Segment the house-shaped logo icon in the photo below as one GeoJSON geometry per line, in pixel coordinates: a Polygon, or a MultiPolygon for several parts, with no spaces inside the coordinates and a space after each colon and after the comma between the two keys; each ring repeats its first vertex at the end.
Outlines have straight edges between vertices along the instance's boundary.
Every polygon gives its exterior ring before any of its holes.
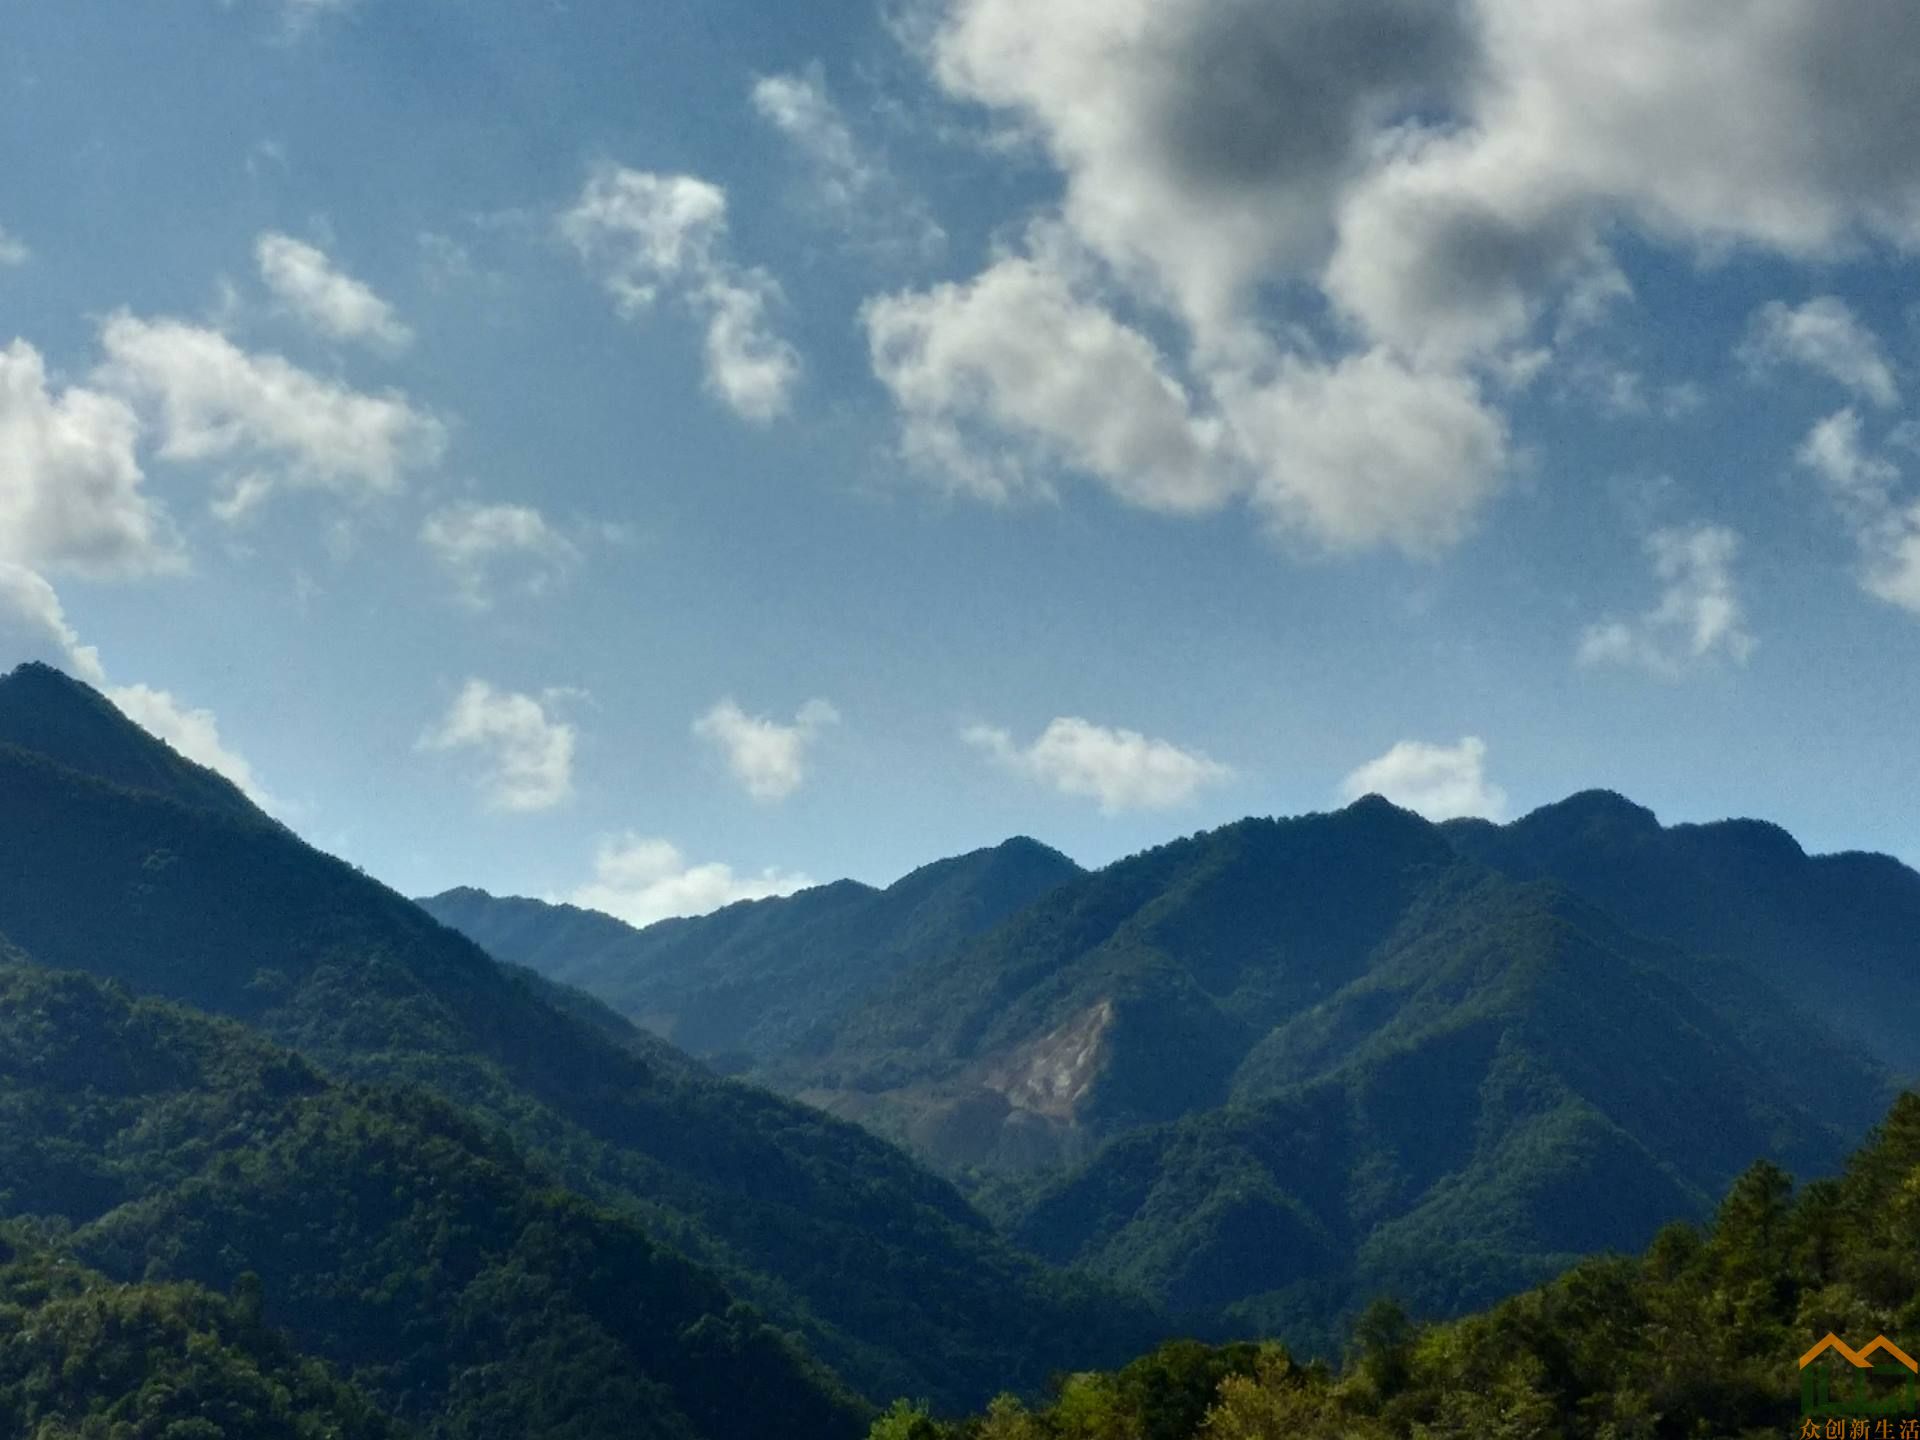
{"type": "Polygon", "coordinates": [[[1861,1428],[1856,1434],[1905,1437],[1909,1440],[1920,1440],[1920,1363],[1881,1334],[1857,1351],[1831,1332],[1799,1358],[1804,1438],[1835,1434],[1843,1416],[1848,1418],[1848,1429],[1874,1421],[1873,1429],[1861,1428]],[[1835,1373],[1833,1364],[1814,1364],[1828,1354],[1848,1362],[1835,1373]],[[1887,1380],[1897,1381],[1897,1388],[1887,1389],[1887,1380]],[[1909,1417],[1895,1424],[1891,1416],[1909,1417]],[[1876,1357],[1893,1363],[1875,1364],[1876,1357]]]}
{"type": "Polygon", "coordinates": [[[1920,1373],[1920,1364],[1883,1335],[1878,1335],[1858,1352],[1831,1332],[1799,1358],[1799,1368],[1803,1370],[1822,1354],[1831,1350],[1859,1369],[1866,1370],[1874,1368],[1871,1356],[1882,1351],[1912,1372],[1920,1373]]]}

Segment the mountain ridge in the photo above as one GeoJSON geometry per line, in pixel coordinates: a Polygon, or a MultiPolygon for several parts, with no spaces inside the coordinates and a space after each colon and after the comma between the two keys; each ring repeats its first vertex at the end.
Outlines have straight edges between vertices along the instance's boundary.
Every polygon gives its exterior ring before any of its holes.
{"type": "Polygon", "coordinates": [[[603,1026],[565,1014],[466,939],[349,865],[314,850],[282,827],[86,774],[11,745],[0,745],[0,928],[34,958],[242,1020],[346,1079],[423,1086],[499,1125],[567,1184],[642,1221],[650,1235],[705,1266],[806,1341],[813,1352],[869,1394],[901,1389],[958,1399],[991,1376],[1025,1373],[1036,1387],[1049,1369],[1131,1344],[1158,1324],[1144,1303],[1056,1273],[1005,1243],[951,1186],[861,1130],[623,1042],[603,1026]]]}

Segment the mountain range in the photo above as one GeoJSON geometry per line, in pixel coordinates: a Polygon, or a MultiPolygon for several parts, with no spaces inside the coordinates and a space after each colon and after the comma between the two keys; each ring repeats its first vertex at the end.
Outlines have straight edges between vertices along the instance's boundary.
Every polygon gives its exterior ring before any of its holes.
{"type": "Polygon", "coordinates": [[[590,911],[460,889],[415,904],[318,850],[57,670],[25,665],[0,681],[0,1324],[0,1351],[0,1427],[59,1435],[76,1414],[108,1427],[189,1391],[262,1435],[694,1439],[851,1436],[893,1395],[953,1412],[1136,1354],[1171,1332],[1284,1336],[1297,1354],[1336,1354],[1381,1294],[1426,1317],[1459,1314],[1543,1283],[1596,1252],[1637,1250],[1674,1221],[1702,1220],[1756,1160],[1812,1177],[1837,1173],[1920,1061],[1898,1019],[1920,972],[1920,876],[1885,856],[1813,856],[1761,821],[1670,827],[1618,795],[1590,791],[1510,823],[1429,822],[1373,796],[1334,813],[1241,821],[1089,871],[1026,837],[925,866],[884,889],[846,882],[637,930],[590,911]],[[135,1392],[119,1334],[147,1336],[150,1372],[135,1392]]]}
{"type": "MultiPolygon", "coordinates": [[[[24,666],[0,682],[0,931],[31,961],[240,1022],[338,1084],[401,1087],[408,1104],[447,1104],[474,1143],[504,1144],[535,1188],[562,1186],[700,1272],[718,1316],[745,1301],[860,1395],[909,1393],[963,1405],[1007,1384],[1036,1388],[1053,1369],[1126,1355],[1159,1325],[1151,1307],[1127,1294],[1050,1269],[1007,1242],[948,1184],[865,1131],[759,1089],[728,1081],[591,1002],[494,962],[480,948],[348,865],[310,848],[227,785],[143,734],[91,689],[44,666],[24,666]]],[[[161,1248],[158,1266],[129,1243],[108,1275],[223,1285],[230,1276],[210,1265],[223,1251],[161,1248]]],[[[35,1208],[73,1225],[108,1225],[101,1206],[118,1199],[75,1182],[35,1208]]],[[[305,1340],[312,1309],[270,1284],[264,1313],[305,1340]]],[[[16,1107],[30,1107],[31,1085],[17,1072],[0,1072],[16,1107]]],[[[127,1122],[141,1136],[172,1122],[160,1114],[127,1122]]],[[[272,1261],[243,1253],[235,1264],[267,1276],[272,1261]]]]}
{"type": "Polygon", "coordinates": [[[497,954],[572,979],[643,1024],[699,1013],[701,1035],[753,1035],[750,1076],[902,1143],[967,1186],[1026,1247],[1146,1292],[1179,1314],[1331,1345],[1368,1295],[1397,1293],[1423,1313],[1455,1313],[1549,1277],[1583,1253],[1642,1246],[1664,1221],[1704,1216],[1715,1196],[1756,1156],[1813,1175],[1833,1170],[1920,1061],[1897,1016],[1920,981],[1920,875],[1881,855],[1808,856],[1778,828],[1752,821],[1668,828],[1621,796],[1590,791],[1511,823],[1431,823],[1371,796],[1333,814],[1241,822],[1079,873],[1022,840],[945,863],[947,879],[1024,868],[1034,898],[974,932],[870,925],[847,949],[812,944],[823,914],[912,915],[886,891],[833,887],[635,931],[598,916],[590,964],[566,940],[580,913],[461,891],[421,902],[497,954]],[[807,998],[809,1024],[756,1031],[717,955],[807,998]],[[671,1013],[635,1002],[672,991],[671,1013]]]}

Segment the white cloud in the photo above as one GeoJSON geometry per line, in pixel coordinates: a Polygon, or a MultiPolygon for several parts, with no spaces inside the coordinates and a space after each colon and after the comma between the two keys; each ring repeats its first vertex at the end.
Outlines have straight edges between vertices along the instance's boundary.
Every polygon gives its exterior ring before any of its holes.
{"type": "Polygon", "coordinates": [[[329,339],[360,341],[390,350],[402,349],[412,341],[412,331],[399,321],[391,306],[364,283],[342,272],[322,250],[278,232],[265,232],[256,240],[256,261],[263,281],[271,292],[304,322],[329,339]]]}
{"type": "Polygon", "coordinates": [[[1240,375],[1223,376],[1216,384],[1243,451],[1260,465],[1253,499],[1282,529],[1299,529],[1333,547],[1354,548],[1386,543],[1415,554],[1450,545],[1466,533],[1477,510],[1502,484],[1510,463],[1508,430],[1503,418],[1484,404],[1477,383],[1459,373],[1410,365],[1384,349],[1374,349],[1326,366],[1290,359],[1280,362],[1277,375],[1262,382],[1240,375]]]}
{"type": "Polygon", "coordinates": [[[163,511],[142,489],[144,477],[136,455],[141,426],[131,407],[115,397],[78,386],[52,392],[40,354],[18,338],[0,352],[0,560],[105,578],[178,570],[185,561],[163,511]]]}
{"type": "Polygon", "coordinates": [[[108,687],[105,693],[124,714],[188,759],[220,773],[263,809],[276,809],[276,802],[260,783],[250,763],[223,739],[214,712],[186,705],[169,692],[140,684],[108,687]]]}
{"type": "Polygon", "coordinates": [[[574,727],[549,715],[546,705],[559,697],[551,692],[542,697],[498,690],[483,680],[472,679],[467,682],[441,721],[422,736],[418,748],[431,752],[475,750],[482,760],[478,783],[488,809],[514,813],[544,811],[564,803],[573,794],[572,773],[576,734],[574,727]]]}
{"type": "Polygon", "coordinates": [[[30,260],[32,252],[23,242],[6,230],[5,226],[0,226],[0,268],[22,266],[30,260]]]}
{"type": "Polygon", "coordinates": [[[1340,791],[1348,802],[1375,793],[1434,822],[1464,817],[1504,818],[1508,795],[1486,775],[1486,746],[1480,738],[1469,736],[1451,747],[1416,741],[1400,741],[1384,754],[1356,769],[1343,780],[1340,791]]]}
{"type": "Polygon", "coordinates": [[[1663,587],[1658,604],[1634,621],[1606,620],[1585,630],[1577,655],[1582,665],[1630,664],[1674,677],[1689,666],[1721,653],[1737,664],[1745,663],[1756,643],[1746,628],[1732,570],[1741,542],[1731,529],[1704,524],[1689,528],[1661,529],[1648,537],[1647,547],[1656,577],[1663,587]]]}
{"type": "Polygon", "coordinates": [[[1129,730],[1108,728],[1077,717],[1057,717],[1031,745],[1020,749],[1006,729],[973,725],[962,732],[962,739],[1005,768],[1070,796],[1096,800],[1105,815],[1133,809],[1166,809],[1186,804],[1203,788],[1230,780],[1232,769],[1203,754],[1129,730]]]}
{"type": "Polygon", "coordinates": [[[840,717],[834,707],[823,699],[812,699],[802,706],[792,724],[782,724],[771,719],[747,715],[730,697],[719,702],[693,723],[693,734],[720,750],[732,775],[756,801],[779,801],[793,793],[804,782],[808,751],[824,729],[838,723],[840,717]]]}
{"type": "Polygon", "coordinates": [[[1477,384],[1459,373],[1415,367],[1380,349],[1327,365],[1246,343],[1233,358],[1201,368],[1199,396],[1184,386],[1155,344],[1077,286],[1068,266],[1043,247],[1037,255],[1004,257],[972,282],[870,300],[864,312],[875,371],[902,411],[904,452],[964,491],[998,501],[1026,492],[1048,493],[1055,466],[1088,474],[1129,505],[1173,513],[1205,513],[1247,493],[1278,530],[1298,530],[1336,548],[1389,543],[1416,552],[1452,542],[1504,478],[1510,460],[1506,425],[1482,400],[1477,384]]]}
{"type": "MultiPolygon", "coordinates": [[[[1032,260],[999,259],[972,284],[877,300],[866,311],[877,371],[901,407],[908,451],[989,496],[1032,485],[1036,455],[1166,509],[1168,497],[1253,493],[1302,532],[1333,544],[1440,542],[1459,536],[1503,480],[1510,451],[1505,418],[1480,394],[1482,380],[1531,378],[1568,355],[1588,368],[1575,392],[1632,413],[1672,413],[1690,395],[1584,353],[1635,297],[1609,246],[1626,236],[1707,259],[1736,246],[1795,259],[1839,257],[1866,243],[1920,250],[1920,152],[1904,140],[1920,123],[1920,95],[1905,60],[1920,44],[1920,14],[1902,0],[1871,0],[1837,9],[1807,0],[1763,0],[1711,17],[1687,0],[1366,0],[927,0],[917,40],[944,91],[1021,125],[1062,174],[1059,222],[1092,257],[1108,294],[1075,283],[1047,315],[1072,320],[1066,344],[1008,329],[995,302],[1032,260]],[[1151,401],[1153,444],[1101,448],[1045,399],[1094,389],[1115,374],[1151,401]],[[1430,443],[1401,442],[1373,407],[1393,398],[1387,420],[1412,416],[1430,443]],[[1030,399],[1019,383],[1052,353],[1063,371],[1030,399]],[[1133,336],[1088,353],[1087,335],[1133,336]],[[1262,422],[1277,412],[1293,421],[1283,438],[1262,422]]],[[[1818,307],[1795,315],[1783,339],[1871,397],[1888,395],[1892,372],[1841,348],[1818,307]]]]}
{"type": "Polygon", "coordinates": [[[84,645],[67,620],[55,589],[40,575],[23,565],[0,559],[0,674],[28,660],[52,665],[96,686],[105,684],[105,674],[96,648],[84,645]]]}
{"type": "Polygon", "coordinates": [[[1849,407],[1815,424],[1798,453],[1797,460],[1823,482],[1859,548],[1863,563],[1861,582],[1868,594],[1920,615],[1920,499],[1901,498],[1902,470],[1889,459],[1866,450],[1859,413],[1849,407]]]}
{"type": "Polygon", "coordinates": [[[0,674],[27,660],[50,664],[101,690],[127,717],[189,759],[222,774],[260,807],[271,810],[279,806],[261,783],[251,764],[222,737],[215,715],[207,709],[189,707],[168,692],[142,684],[112,686],[95,647],[83,644],[66,618],[58,596],[44,578],[24,566],[0,561],[0,674]]]}
{"type": "Polygon", "coordinates": [[[1920,16],[1898,0],[1872,0],[1838,9],[1805,0],[1776,0],[1710,16],[1685,0],[1630,0],[1598,7],[1579,0],[1473,0],[1479,58],[1460,102],[1427,123],[1383,138],[1382,157],[1339,206],[1339,241],[1327,275],[1333,292],[1378,336],[1418,346],[1450,326],[1481,327],[1480,344],[1508,338],[1598,255],[1611,225],[1709,251],[1740,243],[1791,257],[1831,257],[1865,236],[1910,248],[1920,243],[1920,159],[1901,139],[1920,118],[1920,104],[1905,59],[1920,40],[1920,16]]]}
{"type": "Polygon", "coordinates": [[[1739,355],[1755,372],[1788,361],[1821,373],[1881,407],[1891,407],[1899,402],[1899,389],[1894,370],[1878,337],[1859,320],[1850,307],[1836,297],[1823,296],[1793,308],[1780,301],[1769,302],[1756,313],[1739,355]]]}
{"type": "Polygon", "coordinates": [[[427,515],[420,533],[421,541],[453,581],[460,598],[473,609],[486,609],[492,602],[496,571],[517,564],[522,572],[521,588],[531,595],[541,593],[580,562],[580,552],[571,540],[554,529],[536,508],[522,505],[465,502],[442,507],[427,515]]]}
{"type": "Polygon", "coordinates": [[[1077,233],[1114,264],[1169,300],[1203,333],[1236,326],[1253,289],[1275,274],[1310,269],[1332,242],[1334,200],[1363,164],[1377,127],[1446,95],[1471,58],[1460,6],[1440,0],[1059,0],[952,0],[932,44],[935,74],[949,93],[1006,111],[1028,124],[1067,179],[1064,215],[1077,233]]]}
{"type": "Polygon", "coordinates": [[[1001,499],[1046,485],[1036,462],[1066,463],[1097,478],[1123,500],[1146,508],[1185,513],[1216,508],[1243,483],[1213,423],[1194,417],[1190,396],[1170,374],[1152,342],[1075,293],[1060,269],[1040,259],[1009,256],[965,286],[946,284],[927,292],[871,300],[863,311],[876,373],[902,408],[906,449],[916,460],[938,464],[952,482],[984,498],[1001,499]],[[1036,451],[1031,460],[1015,454],[981,457],[965,438],[980,425],[1010,433],[1036,451]]]}
{"type": "Polygon", "coordinates": [[[702,915],[738,901],[788,895],[816,883],[804,874],[768,869],[756,875],[739,875],[728,865],[716,862],[689,865],[679,848],[665,840],[628,833],[602,841],[596,852],[593,879],[564,897],[571,903],[614,916],[638,927],[671,917],[702,915]]]}
{"type": "Polygon", "coordinates": [[[793,144],[808,164],[813,203],[854,239],[876,249],[935,255],[944,247],[946,235],[920,202],[909,196],[887,166],[857,139],[843,112],[829,92],[820,66],[814,65],[803,72],[759,77],[750,93],[754,110],[793,144]]]}
{"type": "Polygon", "coordinates": [[[398,392],[371,395],[304,371],[277,355],[245,352],[220,332],[169,319],[145,320],[121,310],[108,319],[101,334],[107,357],[94,383],[128,399],[150,417],[162,458],[175,462],[222,461],[245,467],[221,513],[230,519],[283,485],[312,487],[355,496],[398,491],[410,471],[437,464],[446,444],[445,427],[398,392]]]}
{"type": "Polygon", "coordinates": [[[741,418],[763,424],[786,412],[802,369],[797,351],[773,330],[767,311],[782,296],[777,282],[763,269],[739,267],[727,256],[726,192],[709,182],[688,175],[662,175],[607,164],[593,174],[575,205],[560,217],[559,229],[613,297],[622,314],[634,318],[667,292],[679,296],[706,325],[706,372],[709,389],[741,418]]]}

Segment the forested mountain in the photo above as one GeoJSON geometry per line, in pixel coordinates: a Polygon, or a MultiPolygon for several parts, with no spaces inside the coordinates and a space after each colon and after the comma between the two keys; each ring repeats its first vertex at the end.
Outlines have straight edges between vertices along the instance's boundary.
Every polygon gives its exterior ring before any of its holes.
{"type": "Polygon", "coordinates": [[[358,1388],[340,1381],[325,1365],[294,1351],[260,1317],[248,1299],[235,1302],[191,1284],[115,1284],[0,1228],[0,1433],[39,1440],[215,1440],[243,1436],[253,1440],[409,1440],[418,1433],[390,1419],[358,1388]]]}
{"type": "Polygon", "coordinates": [[[131,724],[108,699],[47,665],[23,664],[0,680],[0,745],[14,746],[126,788],[163,796],[242,819],[267,820],[239,789],[221,775],[187,760],[131,724]]]}
{"type": "Polygon", "coordinates": [[[1858,853],[1808,856],[1788,832],[1767,822],[1747,819],[1663,827],[1651,812],[1609,791],[1584,792],[1504,826],[1469,820],[1448,822],[1443,831],[1460,852],[1522,878],[1549,878],[1614,914],[1629,929],[1701,952],[1734,958],[1859,1042],[1905,1077],[1920,1074],[1920,1029],[1907,1018],[1920,1010],[1920,874],[1885,855],[1858,853]]]}
{"type": "Polygon", "coordinates": [[[1027,838],[1016,838],[992,848],[924,866],[882,891],[846,880],[787,897],[738,903],[708,916],[664,921],[639,931],[599,912],[459,888],[421,901],[421,906],[498,957],[592,992],[637,1021],[712,1062],[741,1067],[760,1064],[801,1042],[823,1021],[835,1017],[910,966],[942,956],[1082,871],[1066,857],[1027,838]]]}
{"type": "MultiPolygon", "coordinates": [[[[36,959],[242,1019],[340,1079],[423,1086],[502,1129],[559,1180],[643,1224],[648,1235],[705,1265],[868,1395],[900,1391],[959,1401],[1010,1373],[1035,1386],[1054,1368],[1122,1354],[1155,1325],[1146,1305],[1055,1273],[1013,1249],[948,1185],[857,1128],[751,1088],[719,1080],[571,1005],[564,1011],[413,905],[250,810],[203,798],[169,779],[182,762],[123,720],[121,731],[79,747],[49,742],[65,760],[155,752],[143,768],[118,760],[115,780],[87,773],[46,754],[0,743],[0,927],[36,959]],[[130,788],[144,773],[163,776],[161,789],[130,788]]],[[[0,709],[32,712],[40,735],[84,734],[99,718],[99,696],[56,673],[29,666],[0,682],[0,709]]]]}
{"type": "MultiPolygon", "coordinates": [[[[1799,1358],[1831,1332],[1859,1347],[1881,1334],[1910,1350],[1920,1318],[1920,1099],[1909,1092],[1839,1176],[1794,1188],[1788,1174],[1765,1162],[1750,1168],[1727,1190],[1708,1226],[1669,1226],[1638,1256],[1587,1259],[1549,1283],[1461,1321],[1417,1327],[1389,1303],[1373,1306],[1361,1320],[1341,1370],[1297,1360],[1283,1345],[1168,1345],[1113,1373],[1068,1376],[1052,1404],[1033,1412],[1009,1395],[973,1419],[942,1423],[904,1402],[874,1425],[871,1440],[1467,1440],[1640,1440],[1804,1434],[1877,1437],[1902,1433],[1911,1408],[1884,1412],[1889,1419],[1816,1417],[1807,1432],[1799,1358]]],[[[1815,1396],[1851,1392],[1854,1380],[1809,1369],[1815,1396]]]]}
{"type": "MultiPolygon", "coordinates": [[[[1757,1156],[1815,1175],[1833,1169],[1893,1094],[1898,1048],[1869,1044],[1853,1025],[1883,973],[1920,974],[1919,876],[1880,856],[1810,860],[1779,832],[1747,823],[1665,830],[1617,797],[1583,796],[1511,826],[1433,825],[1373,797],[1334,814],[1239,822],[1061,882],[993,928],[918,961],[765,1061],[756,1073],[777,1086],[898,1138],[954,1173],[1000,1174],[987,1190],[1017,1239],[1045,1255],[1144,1289],[1192,1320],[1210,1314],[1324,1349],[1368,1295],[1392,1290],[1426,1314],[1455,1313],[1550,1276],[1586,1252],[1642,1245],[1664,1221],[1703,1216],[1716,1193],[1757,1156]],[[1616,865],[1619,894],[1578,857],[1572,837],[1612,834],[1610,815],[1657,854],[1616,865]],[[1786,960],[1798,944],[1818,956],[1825,1004],[1811,1009],[1786,960]],[[1760,861],[1786,877],[1770,887],[1748,873],[1760,861]],[[1679,1097],[1712,1097],[1712,1124],[1679,1097]],[[1742,910],[1749,918],[1716,929],[1715,910],[1742,910]]],[[[542,911],[522,911],[521,956],[551,966],[568,947],[542,911]]],[[[573,971],[616,1004],[607,974],[573,971]]],[[[620,952],[641,962],[652,927],[620,952]]],[[[767,930],[791,911],[754,906],[767,930]]]]}
{"type": "Polygon", "coordinates": [[[829,1438],[859,1431],[859,1402],[699,1268],[650,1241],[637,1223],[557,1188],[506,1140],[418,1089],[342,1085],[241,1027],[68,973],[0,961],[0,1213],[30,1218],[45,1250],[35,1264],[1,1269],[0,1415],[140,1417],[159,1436],[166,1418],[218,1420],[227,1435],[381,1436],[399,1431],[358,1414],[362,1394],[427,1437],[566,1435],[583,1440],[747,1440],[774,1432],[829,1438]],[[294,1400],[275,1426],[240,1423],[234,1405],[272,1414],[272,1389],[292,1385],[294,1400]],[[354,1382],[350,1391],[297,1359],[272,1337],[276,1328],[354,1382]],[[60,1258],[73,1257],[102,1273],[89,1279],[60,1258]],[[232,1306],[191,1286],[234,1294],[232,1306]]]}

